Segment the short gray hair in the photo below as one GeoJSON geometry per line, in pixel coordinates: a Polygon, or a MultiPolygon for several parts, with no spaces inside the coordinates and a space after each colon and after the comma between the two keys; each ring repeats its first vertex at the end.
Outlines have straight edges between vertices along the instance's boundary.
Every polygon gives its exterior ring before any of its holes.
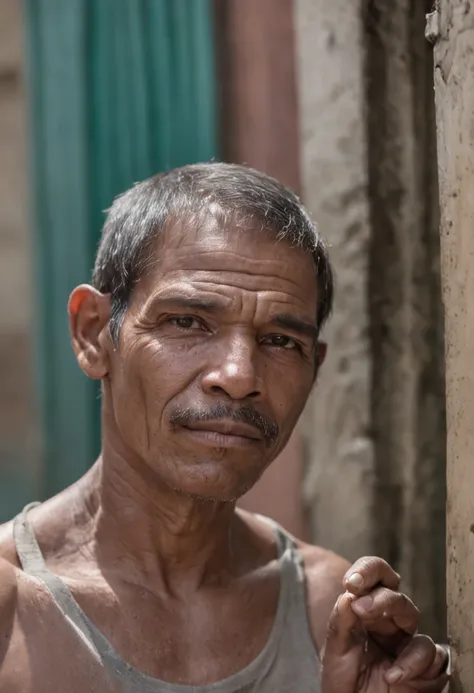
{"type": "Polygon", "coordinates": [[[264,229],[275,232],[277,240],[284,240],[313,254],[318,292],[317,327],[321,328],[329,316],[332,308],[334,286],[333,273],[326,245],[304,207],[296,195],[273,178],[248,167],[224,163],[206,163],[189,165],[156,175],[136,185],[115,199],[106,218],[96,258],[92,281],[94,287],[103,293],[110,293],[112,305],[110,327],[112,338],[117,342],[121,324],[134,286],[149,266],[154,252],[152,246],[156,236],[174,220],[195,220],[210,213],[222,216],[225,224],[231,217],[253,229],[264,229]]]}

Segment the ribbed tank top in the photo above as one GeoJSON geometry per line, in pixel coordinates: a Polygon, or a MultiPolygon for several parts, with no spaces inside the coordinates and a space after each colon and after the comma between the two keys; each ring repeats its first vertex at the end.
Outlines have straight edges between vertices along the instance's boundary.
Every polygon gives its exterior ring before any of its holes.
{"type": "Polygon", "coordinates": [[[87,670],[91,672],[93,683],[87,690],[129,693],[320,693],[320,664],[310,631],[306,603],[304,570],[302,558],[292,538],[272,520],[258,516],[273,527],[278,549],[278,560],[281,572],[280,591],[275,621],[267,643],[260,653],[248,666],[231,676],[212,684],[196,686],[170,683],[147,675],[126,662],[117,652],[80,607],[64,582],[47,568],[43,555],[28,520],[27,511],[37,503],[28,505],[14,521],[13,532],[17,552],[23,571],[41,581],[47,589],[79,646],[86,651],[87,670]]]}

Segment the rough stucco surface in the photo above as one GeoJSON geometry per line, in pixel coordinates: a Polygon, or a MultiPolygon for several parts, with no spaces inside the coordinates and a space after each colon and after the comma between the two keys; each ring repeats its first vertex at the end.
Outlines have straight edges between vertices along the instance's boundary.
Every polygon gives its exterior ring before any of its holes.
{"type": "MultiPolygon", "coordinates": [[[[30,236],[28,226],[27,176],[26,100],[23,57],[21,3],[16,0],[2,0],[0,14],[0,219],[0,482],[2,486],[12,478],[19,481],[25,480],[32,474],[39,458],[37,422],[34,403],[32,330],[32,279],[30,236]]],[[[10,493],[5,492],[0,502],[8,507],[0,507],[0,513],[5,517],[15,508],[9,508],[10,493]]]]}
{"type": "Polygon", "coordinates": [[[446,329],[446,379],[448,444],[447,565],[448,595],[448,628],[455,659],[455,669],[451,691],[470,693],[474,688],[474,516],[472,461],[474,446],[474,377],[472,363],[474,348],[474,238],[473,230],[474,208],[474,51],[474,4],[461,0],[440,0],[440,37],[435,48],[435,78],[441,211],[442,276],[446,329]]]}
{"type": "Polygon", "coordinates": [[[295,15],[300,86],[299,95],[301,122],[302,195],[321,232],[329,242],[337,278],[336,308],[325,335],[329,345],[328,355],[319,377],[316,389],[305,416],[308,467],[304,494],[311,512],[313,540],[352,559],[368,552],[373,545],[372,536],[373,445],[370,436],[370,403],[371,361],[369,351],[367,277],[369,235],[364,110],[363,61],[359,3],[349,3],[345,0],[295,0],[295,15]]]}
{"type": "Polygon", "coordinates": [[[337,277],[336,310],[326,333],[330,352],[306,416],[307,473],[305,490],[312,520],[313,539],[352,559],[371,552],[385,557],[403,575],[404,588],[415,598],[424,615],[423,627],[436,637],[444,637],[444,583],[445,415],[444,411],[442,318],[439,273],[438,210],[431,49],[424,39],[425,3],[405,0],[390,4],[382,0],[366,0],[357,3],[296,0],[296,14],[298,31],[302,144],[302,188],[305,201],[330,244],[337,277]]]}
{"type": "Polygon", "coordinates": [[[374,438],[376,489],[374,508],[375,550],[394,564],[403,577],[405,587],[415,599],[424,616],[423,626],[435,637],[443,638],[445,623],[445,418],[442,309],[439,270],[439,225],[435,127],[431,47],[424,39],[425,13],[432,3],[401,0],[389,6],[384,0],[369,0],[363,17],[366,49],[367,107],[370,215],[371,219],[370,278],[371,347],[373,368],[371,426],[374,438]]]}

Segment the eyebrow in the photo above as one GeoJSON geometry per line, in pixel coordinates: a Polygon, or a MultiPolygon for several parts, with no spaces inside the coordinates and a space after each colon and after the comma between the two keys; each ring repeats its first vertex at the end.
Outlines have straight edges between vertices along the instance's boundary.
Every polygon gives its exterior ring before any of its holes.
{"type": "MultiPolygon", "coordinates": [[[[172,296],[166,297],[164,296],[159,298],[159,302],[174,308],[186,310],[199,310],[213,313],[224,310],[226,306],[219,301],[205,298],[178,296],[172,296]]],[[[319,331],[316,324],[296,317],[290,314],[278,314],[271,319],[271,323],[281,328],[290,330],[295,333],[305,336],[317,341],[319,335],[319,331]]]]}
{"type": "Polygon", "coordinates": [[[271,321],[272,323],[281,327],[311,338],[316,341],[318,337],[318,329],[316,324],[306,321],[289,314],[280,314],[273,317],[271,321]]]}
{"type": "Polygon", "coordinates": [[[190,309],[199,310],[210,312],[215,312],[224,308],[224,306],[219,302],[211,299],[179,296],[172,296],[166,297],[164,296],[159,298],[159,302],[178,309],[182,309],[186,310],[190,309]]]}

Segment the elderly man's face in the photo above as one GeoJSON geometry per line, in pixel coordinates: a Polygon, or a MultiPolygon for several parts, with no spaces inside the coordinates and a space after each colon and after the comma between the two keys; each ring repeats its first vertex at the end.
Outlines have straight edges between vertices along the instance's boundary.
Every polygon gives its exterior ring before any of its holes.
{"type": "Polygon", "coordinates": [[[111,355],[107,394],[116,432],[128,450],[152,468],[168,486],[192,496],[233,501],[251,487],[287,442],[302,411],[314,381],[318,358],[316,327],[317,301],[314,263],[311,255],[275,239],[274,234],[244,230],[223,230],[211,219],[199,231],[175,227],[160,238],[156,263],[137,284],[122,326],[118,347],[111,355]]]}

